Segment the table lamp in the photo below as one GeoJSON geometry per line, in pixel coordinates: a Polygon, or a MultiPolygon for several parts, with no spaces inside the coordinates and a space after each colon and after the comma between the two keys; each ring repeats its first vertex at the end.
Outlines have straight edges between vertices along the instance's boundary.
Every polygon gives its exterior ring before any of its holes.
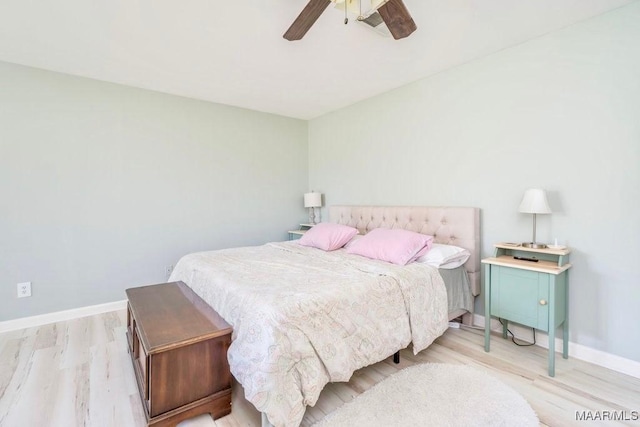
{"type": "Polygon", "coordinates": [[[536,214],[550,214],[551,210],[548,204],[545,190],[539,189],[527,189],[519,207],[519,212],[533,214],[533,234],[532,241],[522,243],[523,247],[538,249],[542,249],[547,247],[546,244],[536,243],[536,214]]]}
{"type": "Polygon", "coordinates": [[[316,224],[316,220],[315,209],[322,206],[322,193],[317,193],[312,191],[312,192],[304,194],[304,207],[309,209],[309,224],[316,224]]]}

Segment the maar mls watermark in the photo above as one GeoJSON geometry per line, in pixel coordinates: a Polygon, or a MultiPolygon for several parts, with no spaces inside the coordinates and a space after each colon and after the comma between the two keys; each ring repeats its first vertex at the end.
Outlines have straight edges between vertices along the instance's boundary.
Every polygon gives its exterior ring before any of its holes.
{"type": "Polygon", "coordinates": [[[578,421],[636,421],[640,420],[640,411],[614,410],[604,410],[598,411],[584,410],[575,412],[575,419],[578,421]]]}

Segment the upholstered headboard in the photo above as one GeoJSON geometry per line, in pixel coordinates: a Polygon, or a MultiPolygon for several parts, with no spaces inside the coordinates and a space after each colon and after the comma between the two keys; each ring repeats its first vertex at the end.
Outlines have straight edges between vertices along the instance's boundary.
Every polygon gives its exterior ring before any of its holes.
{"type": "Polygon", "coordinates": [[[469,276],[473,294],[477,296],[480,292],[480,208],[464,207],[433,207],[411,206],[331,206],[329,214],[330,222],[342,224],[357,228],[361,234],[365,234],[369,231],[376,228],[399,228],[434,236],[435,243],[450,244],[462,247],[469,250],[471,255],[465,266],[469,276]]]}

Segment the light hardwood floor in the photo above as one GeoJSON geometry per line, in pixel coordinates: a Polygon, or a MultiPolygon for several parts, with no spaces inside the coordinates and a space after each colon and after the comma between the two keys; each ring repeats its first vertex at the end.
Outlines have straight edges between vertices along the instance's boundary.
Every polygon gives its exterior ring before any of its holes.
{"type": "MultiPolygon", "coordinates": [[[[125,341],[125,310],[0,334],[0,427],[21,426],[144,426],[144,418],[125,341]]],[[[640,380],[572,358],[565,360],[558,356],[555,379],[547,376],[547,351],[538,347],[518,347],[496,335],[492,339],[492,353],[484,353],[482,331],[468,329],[450,329],[429,348],[415,356],[408,350],[401,351],[401,363],[397,366],[389,359],[356,372],[349,383],[328,384],[315,407],[308,409],[302,424],[307,426],[400,369],[418,363],[458,363],[470,365],[488,372],[520,392],[536,411],[543,425],[556,426],[573,425],[624,425],[614,422],[576,421],[576,411],[640,411],[640,380]]],[[[233,427],[246,425],[246,411],[235,405],[232,414],[216,421],[217,427],[233,427]]],[[[184,422],[181,426],[214,426],[213,422],[206,416],[184,422]]],[[[637,420],[626,425],[640,425],[637,420]]]]}

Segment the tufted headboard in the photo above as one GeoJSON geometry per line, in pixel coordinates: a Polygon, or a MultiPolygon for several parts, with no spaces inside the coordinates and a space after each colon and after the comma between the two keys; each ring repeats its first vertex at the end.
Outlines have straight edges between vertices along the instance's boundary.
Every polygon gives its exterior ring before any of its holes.
{"type": "Polygon", "coordinates": [[[433,207],[411,206],[331,206],[329,212],[330,222],[342,224],[357,228],[362,235],[375,228],[399,228],[434,236],[435,243],[456,245],[469,250],[471,255],[465,266],[469,276],[473,294],[477,296],[480,292],[480,208],[464,207],[433,207]]]}

